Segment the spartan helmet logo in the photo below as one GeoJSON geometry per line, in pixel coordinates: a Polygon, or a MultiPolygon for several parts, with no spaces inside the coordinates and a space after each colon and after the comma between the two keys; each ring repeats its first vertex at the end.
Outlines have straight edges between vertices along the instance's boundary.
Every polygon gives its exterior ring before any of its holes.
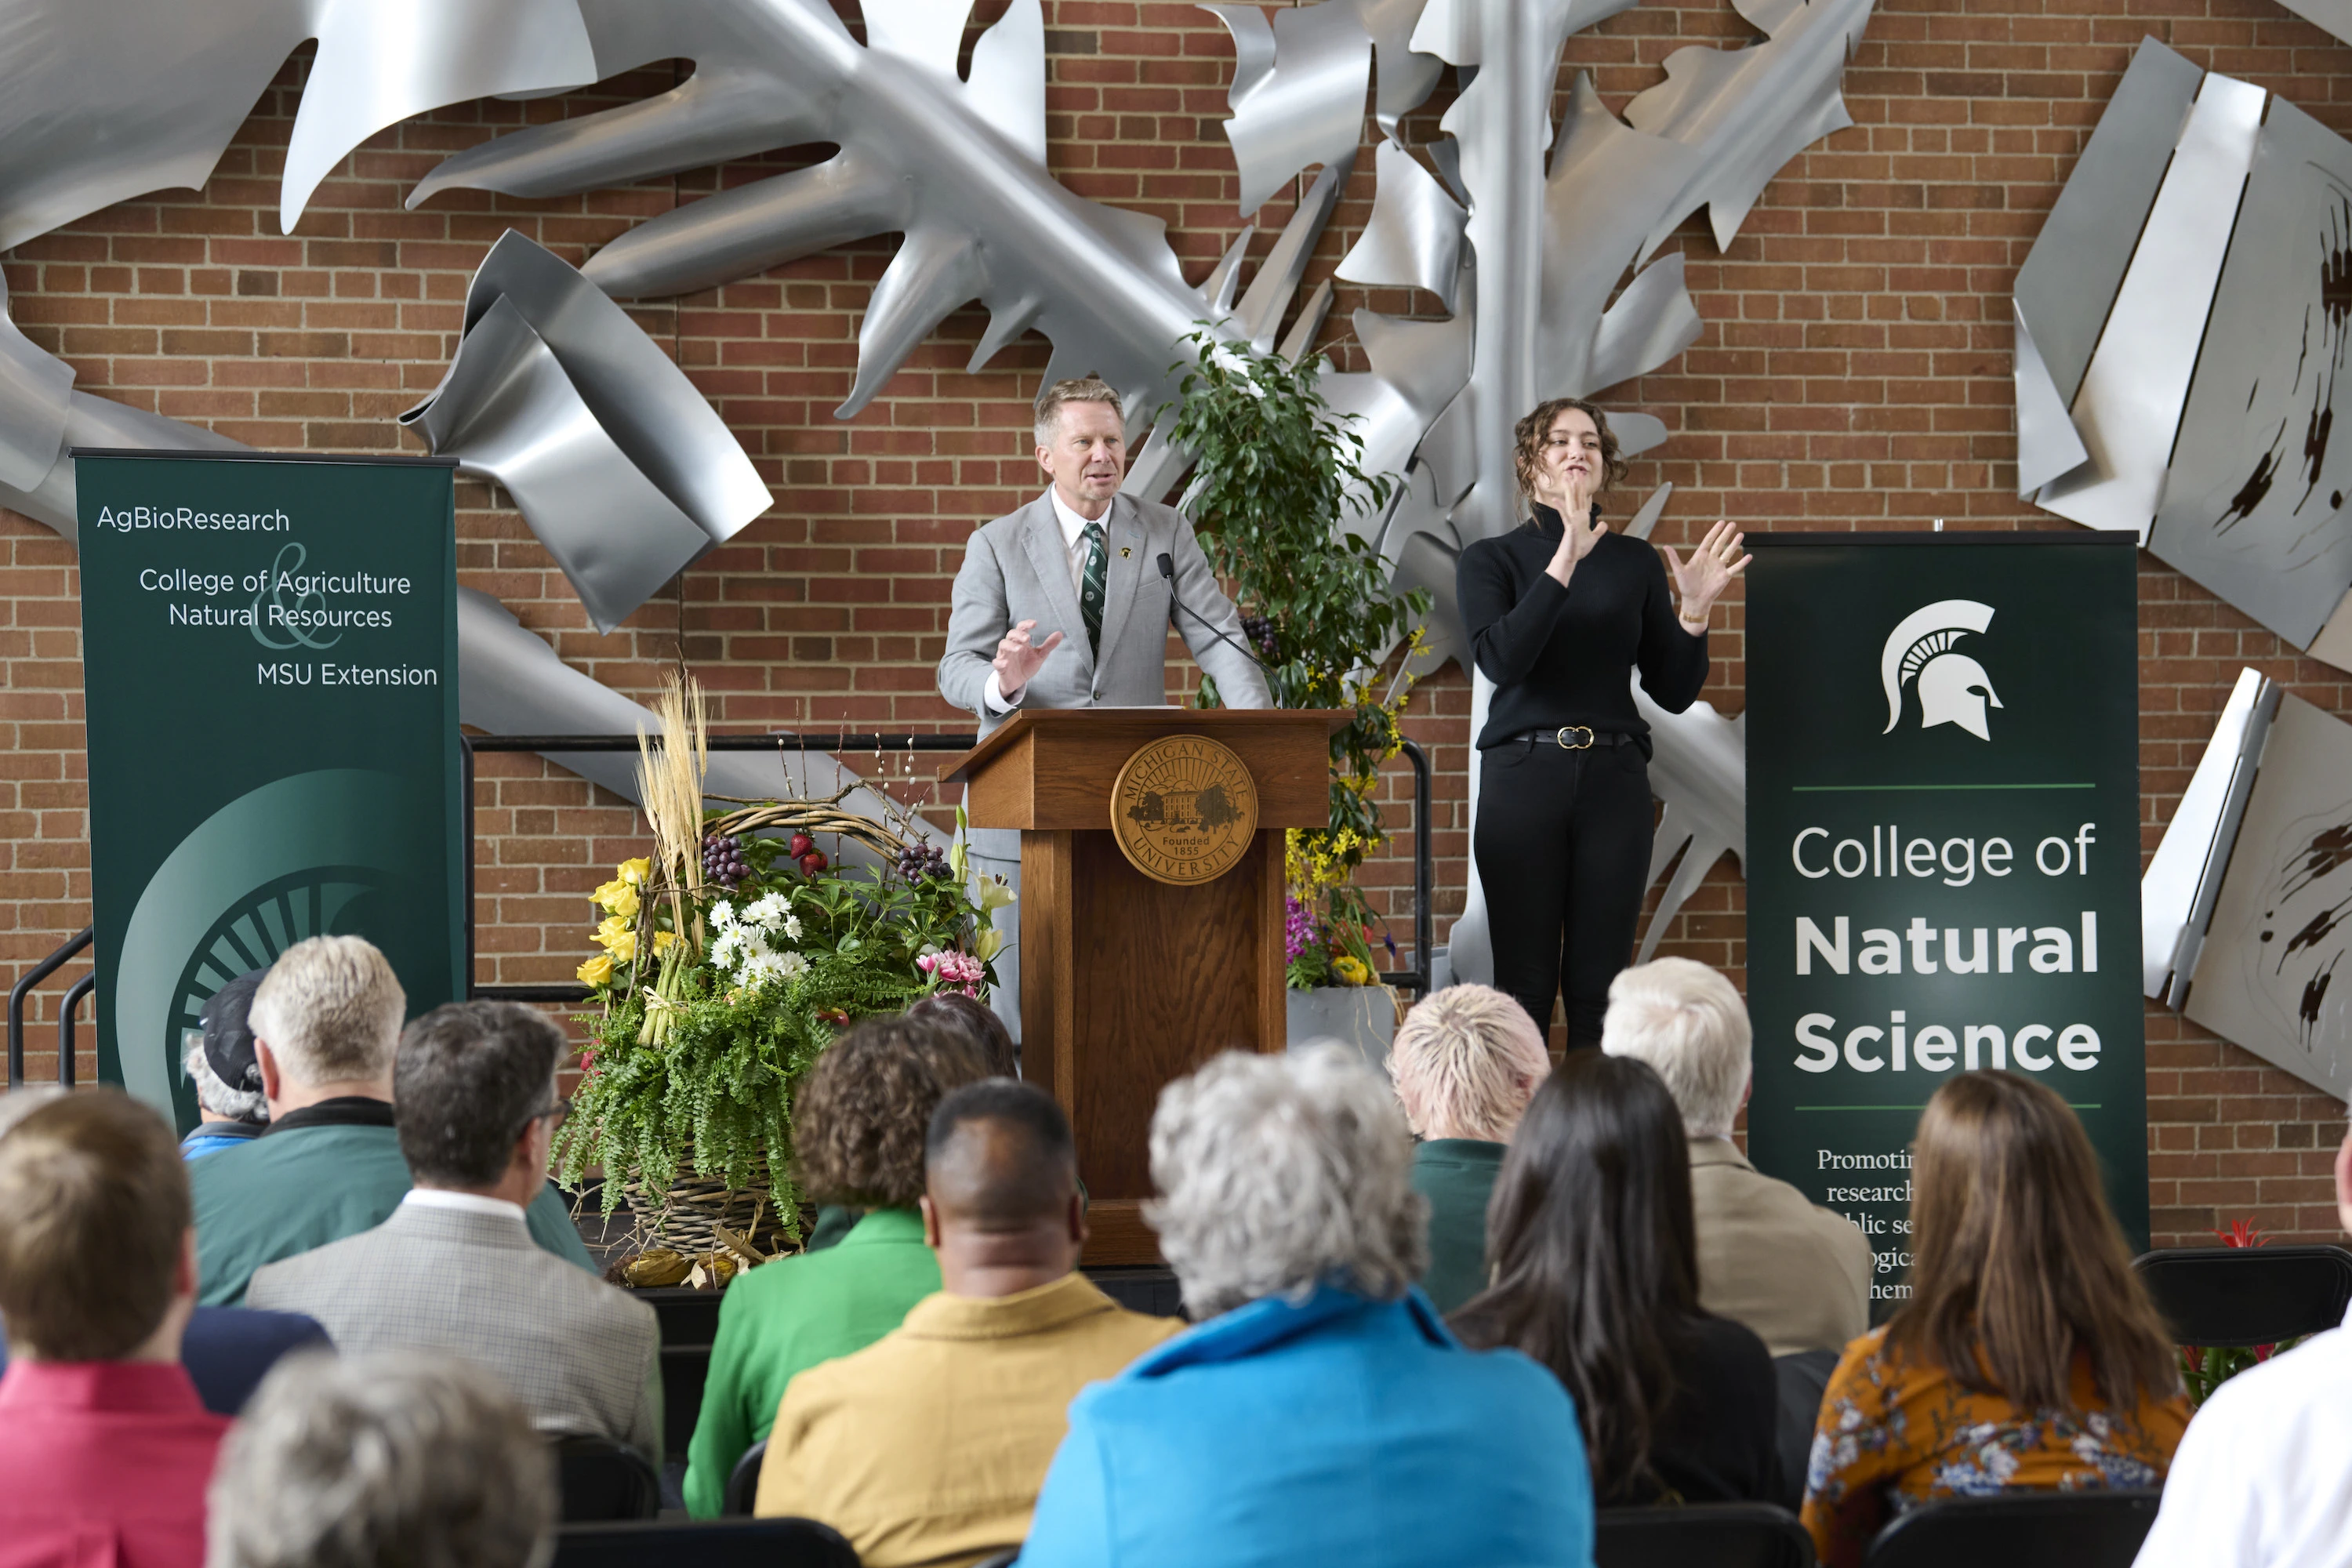
{"type": "Polygon", "coordinates": [[[1906,616],[1887,637],[1881,655],[1882,679],[1890,709],[1885,732],[1893,732],[1902,715],[1902,685],[1916,679],[1923,729],[1953,722],[1982,740],[1990,740],[1986,710],[2002,706],[1984,669],[1974,658],[1951,650],[1963,635],[1985,632],[1995,612],[1991,607],[1973,600],[1953,599],[1929,604],[1906,616]]]}

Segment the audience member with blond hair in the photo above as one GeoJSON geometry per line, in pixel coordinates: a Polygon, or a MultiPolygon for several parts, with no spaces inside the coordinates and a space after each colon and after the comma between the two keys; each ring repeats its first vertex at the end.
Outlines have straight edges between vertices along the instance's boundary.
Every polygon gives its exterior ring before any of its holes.
{"type": "Polygon", "coordinates": [[[1688,959],[1667,958],[1622,971],[1611,984],[1601,1045],[1604,1053],[1640,1058],[1657,1071],[1679,1108],[1687,1133],[1698,1258],[1700,1303],[1707,1311],[1746,1324],[1776,1357],[1808,1351],[1838,1352],[1867,1328],[1872,1256],[1869,1244],[1853,1221],[1811,1203],[1796,1187],[1756,1171],[1733,1141],[1733,1127],[1752,1081],[1751,1026],[1740,995],[1723,974],[1688,959]]]}
{"type": "MultiPolygon", "coordinates": [[[[200,1253],[201,1298],[207,1304],[238,1304],[256,1268],[374,1227],[394,1214],[413,1184],[395,1129],[394,1067],[405,1009],[404,991],[382,952],[357,936],[324,936],[299,942],[278,957],[254,994],[248,1017],[269,1117],[268,1131],[241,1146],[209,1154],[190,1166],[200,1253]]],[[[587,1270],[593,1267],[561,1195],[544,1183],[527,1208],[527,1226],[537,1246],[587,1270]]]]}
{"type": "Polygon", "coordinates": [[[1911,1292],[1887,1324],[1853,1342],[1832,1376],[1820,1411],[1802,1512],[1824,1568],[1855,1568],[1888,1518],[1938,1498],[2012,1490],[2154,1488],[2161,1484],[2189,1415],[2174,1347],[2132,1268],[2128,1248],[2106,1205],[2091,1142],[2070,1109],[2047,1086],[2004,1071],[1966,1071],[1948,1079],[1931,1096],[1915,1135],[1911,1292]]]}
{"type": "Polygon", "coordinates": [[[719,1516],[733,1468],[746,1450],[770,1435],[782,1397],[800,1371],[862,1349],[896,1329],[915,1304],[941,1288],[940,1268],[926,1241],[919,1204],[925,1191],[925,1143],[931,1115],[948,1092],[987,1076],[987,1067],[959,1031],[940,1023],[903,1016],[866,1018],[843,1035],[821,1055],[793,1103],[794,1147],[802,1188],[814,1203],[855,1207],[865,1212],[835,1247],[771,1260],[739,1276],[722,1295],[709,1373],[689,1449],[683,1500],[696,1517],[719,1516]]]}
{"type": "Polygon", "coordinates": [[[1328,1043],[1284,1057],[1230,1052],[1163,1089],[1150,1133],[1151,1174],[1160,1195],[1145,1210],[1198,1325],[1076,1396],[1020,1558],[1025,1568],[1150,1568],[1153,1565],[1341,1563],[1360,1568],[1486,1563],[1523,1568],[1590,1568],[1594,1533],[1591,1496],[1573,1410],[1556,1380],[1519,1354],[1465,1352],[1412,1285],[1423,1269],[1424,1201],[1412,1190],[1410,1138],[1390,1089],[1347,1048],[1328,1043]]]}
{"type": "Polygon", "coordinates": [[[1430,1204],[1429,1267],[1420,1283],[1440,1312],[1450,1312],[1483,1287],[1486,1280],[1486,1225],[1488,1199],[1508,1141],[1531,1095],[1551,1068],[1541,1033],[1517,1001],[1488,985],[1459,984],[1433,993],[1412,1007],[1397,1031],[1386,1065],[1409,1127],[1418,1140],[1412,1182],[1430,1204]]]}
{"type": "Polygon", "coordinates": [[[152,1110],[104,1088],[37,1105],[0,1141],[0,1321],[13,1354],[0,1389],[0,1558],[18,1563],[113,1563],[124,1568],[196,1568],[203,1561],[205,1491],[227,1421],[206,1411],[180,1358],[182,1336],[195,1304],[196,1265],[186,1171],[173,1131],[152,1110]]]}

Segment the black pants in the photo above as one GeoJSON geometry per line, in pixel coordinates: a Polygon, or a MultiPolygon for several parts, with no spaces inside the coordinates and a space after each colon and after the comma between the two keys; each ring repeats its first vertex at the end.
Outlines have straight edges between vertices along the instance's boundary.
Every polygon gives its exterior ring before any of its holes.
{"type": "Polygon", "coordinates": [[[1654,832],[1654,813],[1643,751],[1634,743],[1575,751],[1521,738],[1483,752],[1474,852],[1489,914],[1496,986],[1518,1000],[1541,1029],[1548,1028],[1555,995],[1564,992],[1570,1048],[1599,1045],[1610,983],[1629,962],[1646,882],[1654,832]]]}

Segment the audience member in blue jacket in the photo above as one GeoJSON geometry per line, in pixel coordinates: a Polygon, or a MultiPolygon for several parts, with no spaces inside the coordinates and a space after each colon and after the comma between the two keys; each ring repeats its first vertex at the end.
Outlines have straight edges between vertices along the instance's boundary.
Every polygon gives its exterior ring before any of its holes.
{"type": "Polygon", "coordinates": [[[1335,1563],[1356,1568],[1591,1568],[1594,1521],[1590,1477],[1573,1405],[1556,1377],[1519,1352],[1465,1350],[1412,1283],[1425,1266],[1425,1202],[1412,1190],[1411,1138],[1388,1087],[1336,1047],[1285,1057],[1228,1054],[1164,1090],[1150,1137],[1160,1246],[1200,1325],[1080,1394],[1035,1507],[1023,1568],[1190,1568],[1335,1563]]]}

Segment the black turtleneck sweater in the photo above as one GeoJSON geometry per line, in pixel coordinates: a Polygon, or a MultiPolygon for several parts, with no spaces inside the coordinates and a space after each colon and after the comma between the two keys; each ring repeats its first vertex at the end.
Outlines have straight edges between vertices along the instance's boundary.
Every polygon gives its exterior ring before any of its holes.
{"type": "Polygon", "coordinates": [[[1612,531],[1598,541],[1563,587],[1544,571],[1562,539],[1563,521],[1555,510],[1538,504],[1533,521],[1504,535],[1475,542],[1463,552],[1457,568],[1458,605],[1478,668],[1497,685],[1478,747],[1488,748],[1524,732],[1581,725],[1600,731],[1647,735],[1630,692],[1631,674],[1638,666],[1646,693],[1664,710],[1681,713],[1696,699],[1708,669],[1707,637],[1681,628],[1663,561],[1653,545],[1612,531]]]}

